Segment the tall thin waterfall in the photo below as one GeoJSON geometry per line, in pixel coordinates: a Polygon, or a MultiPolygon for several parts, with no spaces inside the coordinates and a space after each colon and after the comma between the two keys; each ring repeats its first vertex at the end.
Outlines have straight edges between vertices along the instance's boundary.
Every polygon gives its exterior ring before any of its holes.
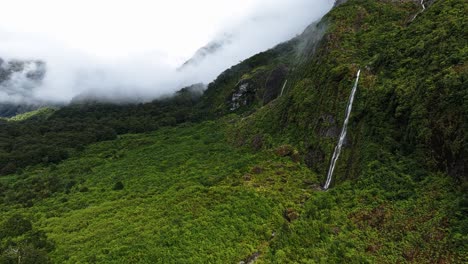
{"type": "Polygon", "coordinates": [[[349,120],[350,114],[352,110],[352,107],[355,95],[357,88],[360,75],[360,69],[357,73],[356,80],[351,93],[346,110],[346,115],[338,143],[335,148],[330,165],[327,176],[326,182],[322,189],[326,190],[329,188],[332,178],[336,163],[340,155],[341,150],[347,133],[347,127],[349,120]]]}
{"type": "Polygon", "coordinates": [[[288,81],[289,80],[286,80],[281,90],[280,96],[282,96],[284,92],[284,90],[288,81]]]}
{"type": "Polygon", "coordinates": [[[426,6],[424,4],[424,0],[421,0],[420,5],[421,3],[422,9],[423,10],[418,11],[412,19],[411,21],[414,21],[418,15],[426,10],[426,6]]]}

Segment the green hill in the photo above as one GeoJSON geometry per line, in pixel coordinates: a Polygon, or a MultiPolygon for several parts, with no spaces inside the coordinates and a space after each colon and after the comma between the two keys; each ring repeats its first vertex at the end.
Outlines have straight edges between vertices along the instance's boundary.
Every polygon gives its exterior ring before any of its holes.
{"type": "Polygon", "coordinates": [[[178,92],[174,97],[139,105],[77,104],[59,109],[43,118],[4,123],[0,127],[0,222],[0,263],[44,263],[252,263],[465,263],[468,259],[467,179],[468,145],[467,24],[468,2],[460,0],[427,1],[424,13],[418,1],[349,0],[335,8],[320,21],[312,24],[300,35],[288,42],[256,55],[225,71],[201,95],[189,87],[178,92]],[[360,68],[361,76],[344,146],[329,191],[321,189],[343,123],[346,105],[356,73],[360,68]]]}
{"type": "Polygon", "coordinates": [[[20,114],[19,114],[8,119],[8,120],[13,121],[22,121],[34,119],[41,120],[47,119],[49,117],[55,112],[55,108],[44,107],[39,109],[32,111],[20,114]]]}

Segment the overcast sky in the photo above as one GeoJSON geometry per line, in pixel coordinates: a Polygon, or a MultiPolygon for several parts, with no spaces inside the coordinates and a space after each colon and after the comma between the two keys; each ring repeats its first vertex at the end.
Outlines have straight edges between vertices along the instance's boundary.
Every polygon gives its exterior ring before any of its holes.
{"type": "Polygon", "coordinates": [[[164,1],[154,0],[0,0],[1,5],[0,24],[0,58],[34,58],[46,60],[48,67],[48,73],[44,87],[34,92],[36,96],[65,101],[86,90],[102,88],[105,94],[119,85],[119,91],[125,91],[129,84],[144,95],[149,89],[148,96],[156,96],[176,89],[185,82],[196,81],[209,82],[224,69],[254,54],[271,47],[298,34],[310,23],[324,15],[333,5],[333,0],[171,0],[164,1]],[[217,65],[199,72],[194,70],[178,81],[173,80],[181,77],[169,73],[186,60],[199,48],[223,34],[223,33],[236,34],[231,47],[220,54],[216,61],[222,60],[223,63],[209,63],[217,65]],[[86,81],[83,76],[91,77],[86,81]]]}

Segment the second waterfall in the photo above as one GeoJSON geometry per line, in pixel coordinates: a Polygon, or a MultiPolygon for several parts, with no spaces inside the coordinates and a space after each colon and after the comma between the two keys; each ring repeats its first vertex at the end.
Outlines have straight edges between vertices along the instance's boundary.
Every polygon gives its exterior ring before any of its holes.
{"type": "Polygon", "coordinates": [[[323,187],[324,190],[327,190],[329,188],[332,178],[336,163],[339,157],[347,132],[347,127],[349,120],[350,114],[352,110],[352,107],[359,80],[360,75],[360,71],[359,69],[356,76],[356,80],[355,82],[348,101],[345,118],[341,133],[339,139],[338,143],[336,146],[332,157],[325,184],[323,187]]]}

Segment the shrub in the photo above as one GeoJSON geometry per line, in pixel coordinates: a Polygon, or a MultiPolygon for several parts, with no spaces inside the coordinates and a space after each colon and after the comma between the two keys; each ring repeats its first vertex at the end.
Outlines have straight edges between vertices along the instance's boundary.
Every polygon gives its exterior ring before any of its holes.
{"type": "Polygon", "coordinates": [[[113,187],[113,190],[120,190],[124,189],[124,185],[123,184],[121,181],[119,181],[115,183],[113,187]]]}

